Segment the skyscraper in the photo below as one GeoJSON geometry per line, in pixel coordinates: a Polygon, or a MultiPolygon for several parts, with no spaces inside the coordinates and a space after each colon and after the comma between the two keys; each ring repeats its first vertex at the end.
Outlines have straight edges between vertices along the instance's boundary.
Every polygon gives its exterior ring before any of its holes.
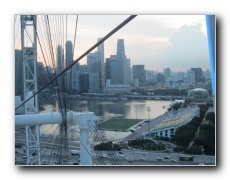
{"type": "Polygon", "coordinates": [[[125,84],[125,64],[126,58],[125,53],[124,40],[122,39],[118,39],[117,44],[117,52],[118,68],[117,77],[119,85],[120,84],[125,84]]]}
{"type": "Polygon", "coordinates": [[[157,76],[157,83],[164,83],[165,81],[165,76],[160,73],[158,73],[157,76]]]}
{"type": "MultiPolygon", "coordinates": [[[[64,51],[61,45],[58,45],[56,51],[56,74],[60,74],[59,73],[64,70],[64,51]]],[[[64,90],[65,83],[64,82],[64,75],[63,75],[59,77],[58,76],[58,81],[57,79],[58,85],[61,89],[62,90],[64,90]]]]}
{"type": "MultiPolygon", "coordinates": [[[[79,90],[80,82],[80,75],[79,77],[80,72],[79,67],[79,63],[76,63],[72,68],[67,71],[66,76],[66,88],[72,90],[74,92],[76,92],[76,90],[79,90]]],[[[67,67],[73,63],[73,45],[71,41],[67,41],[66,44],[66,67],[67,67]]]]}
{"type": "Polygon", "coordinates": [[[171,76],[171,69],[169,68],[165,68],[164,71],[165,78],[167,78],[171,76]]]}
{"type": "Polygon", "coordinates": [[[73,63],[73,46],[71,41],[67,41],[66,44],[66,67],[67,67],[71,64],[73,63]]]}
{"type": "Polygon", "coordinates": [[[117,44],[117,54],[115,55],[110,55],[110,58],[106,58],[106,81],[109,80],[111,80],[111,84],[114,85],[130,85],[131,77],[131,73],[130,62],[131,60],[126,58],[125,52],[124,41],[123,39],[118,39],[117,44]]]}
{"type": "Polygon", "coordinates": [[[125,64],[125,83],[123,84],[130,85],[131,79],[131,60],[130,59],[126,59],[125,64]]]}
{"type": "MultiPolygon", "coordinates": [[[[98,52],[100,56],[100,62],[101,66],[100,71],[101,69],[100,77],[100,79],[101,83],[100,81],[101,87],[104,87],[105,83],[105,77],[104,62],[104,43],[101,43],[98,47],[98,52]]],[[[103,38],[98,38],[98,42],[99,41],[103,38]]]]}
{"type": "Polygon", "coordinates": [[[23,61],[22,50],[15,50],[15,95],[22,95],[23,93],[23,61]]]}
{"type": "Polygon", "coordinates": [[[89,92],[100,92],[101,86],[102,86],[101,83],[101,53],[97,51],[94,53],[89,53],[87,56],[87,67],[89,75],[89,92]]]}
{"type": "Polygon", "coordinates": [[[193,71],[188,70],[187,73],[187,80],[188,84],[192,85],[193,84],[195,83],[195,72],[193,71]]]}
{"type": "Polygon", "coordinates": [[[80,92],[83,93],[88,93],[89,85],[89,74],[87,73],[81,73],[80,76],[80,92]]]}
{"type": "Polygon", "coordinates": [[[110,67],[110,72],[111,80],[111,84],[116,85],[120,84],[118,77],[117,79],[118,74],[117,70],[118,72],[118,60],[114,58],[111,58],[110,67]]]}
{"type": "Polygon", "coordinates": [[[195,83],[197,83],[201,82],[202,78],[202,69],[200,68],[191,68],[191,72],[192,70],[195,74],[195,83]]]}
{"type": "Polygon", "coordinates": [[[64,51],[61,45],[58,45],[56,51],[56,64],[57,62],[56,67],[56,73],[59,74],[63,69],[64,71],[64,51]]]}
{"type": "MultiPolygon", "coordinates": [[[[103,43],[98,46],[98,50],[97,51],[93,53],[89,53],[87,56],[87,69],[89,74],[89,92],[102,92],[102,88],[104,87],[105,82],[105,78],[104,61],[104,45],[103,43]],[[90,78],[93,78],[92,81],[90,78]]],[[[102,40],[100,39],[102,38],[98,38],[98,41],[102,40]]]]}
{"type": "Polygon", "coordinates": [[[133,65],[133,79],[136,80],[134,79],[139,79],[139,83],[140,85],[144,85],[146,81],[146,74],[144,65],[133,65]]]}
{"type": "Polygon", "coordinates": [[[204,74],[205,78],[209,78],[207,79],[211,78],[211,73],[209,69],[206,69],[205,73],[204,74]]]}

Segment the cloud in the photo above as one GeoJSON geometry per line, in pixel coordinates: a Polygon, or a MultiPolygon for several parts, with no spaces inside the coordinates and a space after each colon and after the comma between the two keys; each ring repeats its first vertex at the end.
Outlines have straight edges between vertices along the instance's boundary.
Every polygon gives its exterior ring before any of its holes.
{"type": "Polygon", "coordinates": [[[201,31],[202,25],[199,23],[195,25],[183,25],[179,30],[179,31],[174,34],[175,35],[170,38],[171,47],[166,49],[164,53],[164,57],[162,63],[163,63],[172,69],[189,69],[193,67],[195,67],[208,68],[209,64],[208,47],[207,39],[201,31]]]}

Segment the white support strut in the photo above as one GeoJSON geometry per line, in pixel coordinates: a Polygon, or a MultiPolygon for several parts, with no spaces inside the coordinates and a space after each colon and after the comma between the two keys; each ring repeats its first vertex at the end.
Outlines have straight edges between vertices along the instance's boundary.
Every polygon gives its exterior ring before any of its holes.
{"type": "MultiPolygon", "coordinates": [[[[90,150],[89,133],[96,131],[95,130],[95,125],[96,117],[94,113],[90,112],[80,113],[68,112],[67,115],[67,121],[69,122],[74,121],[78,121],[80,126],[80,143],[81,141],[80,148],[80,157],[81,165],[92,165],[91,148],[90,150]]],[[[61,124],[63,119],[61,113],[49,113],[47,114],[36,114],[16,115],[15,118],[15,125],[18,126],[31,126],[47,124],[61,124]]]]}

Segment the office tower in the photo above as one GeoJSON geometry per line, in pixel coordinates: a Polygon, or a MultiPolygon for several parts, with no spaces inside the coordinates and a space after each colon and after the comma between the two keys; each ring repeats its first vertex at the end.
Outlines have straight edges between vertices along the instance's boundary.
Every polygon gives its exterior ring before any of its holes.
{"type": "Polygon", "coordinates": [[[89,88],[88,92],[91,93],[99,93],[101,92],[100,87],[99,80],[100,82],[100,77],[99,73],[89,73],[89,88]]]}
{"type": "Polygon", "coordinates": [[[22,95],[23,93],[23,63],[22,50],[15,50],[15,95],[22,95]]]}
{"type": "MultiPolygon", "coordinates": [[[[89,92],[101,92],[103,87],[104,87],[105,83],[104,57],[104,45],[103,43],[98,46],[98,51],[97,51],[93,53],[89,53],[87,56],[87,68],[89,75],[89,92]],[[91,80],[90,78],[95,78],[91,80]]],[[[101,38],[98,39],[98,40],[99,41],[101,38]]]]}
{"type": "MultiPolygon", "coordinates": [[[[100,70],[101,68],[100,77],[100,82],[101,80],[100,84],[102,84],[99,86],[104,87],[105,83],[105,75],[104,60],[104,43],[101,43],[98,47],[98,51],[100,58],[100,63],[101,65],[100,70]]],[[[98,38],[98,42],[99,41],[103,38],[98,38]]]]}
{"type": "Polygon", "coordinates": [[[157,83],[164,83],[165,81],[165,76],[160,73],[158,74],[157,75],[157,83]]]}
{"type": "Polygon", "coordinates": [[[191,72],[192,70],[195,74],[195,83],[197,83],[201,82],[202,78],[202,69],[200,68],[191,68],[191,72]]]}
{"type": "Polygon", "coordinates": [[[164,68],[164,72],[165,78],[167,78],[171,76],[171,69],[170,68],[166,68],[165,70],[164,68]]]}
{"type": "Polygon", "coordinates": [[[133,79],[136,80],[134,79],[139,79],[139,83],[140,85],[144,85],[146,82],[146,74],[144,65],[133,65],[133,79]]]}
{"type": "Polygon", "coordinates": [[[87,65],[85,64],[83,65],[79,65],[79,70],[81,74],[86,73],[88,72],[87,65]]]}
{"type": "Polygon", "coordinates": [[[88,93],[89,85],[89,74],[87,73],[84,73],[80,74],[80,92],[83,93],[88,93]]]}
{"type": "Polygon", "coordinates": [[[185,72],[177,72],[175,76],[176,79],[174,79],[178,81],[179,80],[184,80],[185,77],[187,77],[187,73],[185,72]]]}
{"type": "Polygon", "coordinates": [[[110,72],[111,80],[111,84],[116,85],[120,84],[120,82],[118,78],[117,79],[118,75],[118,60],[112,59],[110,63],[110,72]]]}
{"type": "MultiPolygon", "coordinates": [[[[80,89],[79,81],[80,75],[79,77],[80,72],[79,63],[76,63],[73,67],[66,72],[66,89],[71,90],[71,92],[75,93],[76,91],[80,89]]],[[[73,45],[71,41],[67,41],[66,44],[66,67],[67,67],[73,63],[73,45]]]]}
{"type": "Polygon", "coordinates": [[[130,59],[126,59],[125,68],[125,83],[123,84],[130,85],[131,81],[131,60],[130,59]]]}
{"type": "Polygon", "coordinates": [[[153,80],[154,72],[151,70],[146,70],[146,81],[152,81],[153,80]]]}
{"type": "Polygon", "coordinates": [[[101,54],[101,53],[97,51],[94,53],[89,53],[87,56],[87,67],[89,75],[89,92],[100,92],[101,86],[101,54]]]}
{"type": "Polygon", "coordinates": [[[67,67],[71,64],[73,63],[73,46],[71,41],[67,41],[66,44],[66,67],[67,67]]]}
{"type": "Polygon", "coordinates": [[[64,70],[64,51],[61,45],[59,45],[57,46],[56,55],[56,64],[57,62],[56,67],[56,73],[58,74],[62,71],[64,70]]]}
{"type": "Polygon", "coordinates": [[[118,83],[121,84],[125,84],[125,64],[126,58],[125,53],[124,40],[122,39],[118,39],[117,44],[117,52],[118,68],[117,75],[118,83]]]}
{"type": "Polygon", "coordinates": [[[130,85],[131,77],[131,67],[130,69],[131,60],[126,58],[125,52],[124,41],[123,39],[118,39],[117,44],[117,51],[116,55],[111,55],[109,59],[108,57],[106,60],[106,80],[110,79],[111,80],[111,84],[116,85],[114,84],[126,85],[130,85]]]}
{"type": "Polygon", "coordinates": [[[209,69],[206,69],[206,71],[204,73],[205,78],[209,79],[210,77],[211,79],[211,73],[209,69]]]}
{"type": "Polygon", "coordinates": [[[106,81],[110,80],[111,84],[116,85],[120,84],[120,82],[118,78],[117,79],[118,73],[118,63],[117,56],[115,55],[111,55],[110,58],[106,58],[106,81]]]}
{"type": "Polygon", "coordinates": [[[106,58],[105,67],[106,67],[105,70],[105,82],[107,82],[107,80],[111,80],[111,67],[112,69],[111,64],[111,58],[106,58]]]}
{"type": "Polygon", "coordinates": [[[71,90],[72,93],[76,93],[76,90],[77,92],[80,88],[80,74],[79,70],[75,70],[77,69],[73,66],[74,68],[71,69],[73,70],[67,70],[66,75],[66,89],[71,90]]]}
{"type": "Polygon", "coordinates": [[[195,72],[193,71],[188,70],[187,73],[187,82],[190,86],[191,85],[195,83],[195,72]]]}
{"type": "MultiPolygon", "coordinates": [[[[56,51],[56,75],[57,75],[64,70],[64,51],[61,45],[58,45],[56,51]]],[[[63,91],[65,87],[64,76],[63,74],[62,76],[58,77],[57,84],[60,89],[61,87],[62,92],[63,91]]]]}
{"type": "Polygon", "coordinates": [[[131,60],[126,58],[125,52],[124,41],[123,39],[118,39],[117,44],[117,54],[115,55],[110,55],[110,58],[106,58],[106,62],[105,65],[106,69],[105,74],[105,81],[110,81],[112,85],[130,85],[131,79],[131,60]]]}

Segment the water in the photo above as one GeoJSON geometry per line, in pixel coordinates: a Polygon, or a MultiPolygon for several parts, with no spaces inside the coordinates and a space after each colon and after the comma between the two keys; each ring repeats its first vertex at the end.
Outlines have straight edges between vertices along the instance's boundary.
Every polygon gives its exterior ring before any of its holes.
{"type": "Polygon", "coordinates": [[[115,101],[109,100],[97,100],[93,99],[81,100],[74,99],[69,101],[69,109],[77,112],[86,111],[94,112],[96,116],[108,118],[106,117],[115,117],[120,116],[127,119],[148,119],[148,115],[150,118],[154,118],[160,115],[165,113],[166,109],[162,108],[165,106],[165,107],[169,106],[170,102],[171,101],[150,100],[131,100],[119,101],[113,100],[115,101]],[[151,111],[150,109],[149,115],[146,107],[150,107],[151,111]]]}
{"type": "MultiPolygon", "coordinates": [[[[170,101],[151,100],[126,100],[122,101],[116,100],[112,101],[112,100],[89,99],[85,100],[74,99],[70,99],[68,105],[69,103],[69,110],[71,110],[77,112],[87,111],[94,112],[96,116],[100,119],[104,120],[115,117],[122,117],[126,119],[146,119],[150,118],[151,119],[163,114],[167,111],[167,108],[162,108],[164,107],[168,107],[170,103],[170,101]],[[150,111],[148,113],[147,108],[150,107],[150,111]]],[[[107,138],[112,139],[120,139],[125,137],[129,135],[131,133],[129,132],[123,132],[105,131],[107,138]]],[[[52,128],[50,125],[45,125],[41,127],[41,131],[50,133],[51,131],[55,131],[57,127],[54,124],[52,128]]],[[[50,112],[54,112],[58,110],[57,109],[51,105],[45,105],[44,108],[45,110],[40,113],[50,112]]]]}

